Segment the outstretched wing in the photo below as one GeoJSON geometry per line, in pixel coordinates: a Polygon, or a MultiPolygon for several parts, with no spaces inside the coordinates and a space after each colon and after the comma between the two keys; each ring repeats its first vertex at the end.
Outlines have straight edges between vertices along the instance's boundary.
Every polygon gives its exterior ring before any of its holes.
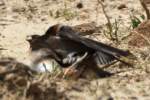
{"type": "Polygon", "coordinates": [[[61,37],[66,38],[72,41],[77,41],[75,42],[81,43],[88,47],[100,52],[103,53],[107,54],[112,55],[115,57],[124,56],[126,56],[130,54],[129,52],[118,49],[107,45],[93,40],[86,38],[84,38],[80,36],[74,31],[73,31],[71,27],[67,26],[64,26],[60,27],[60,28],[57,34],[58,35],[61,37]]]}

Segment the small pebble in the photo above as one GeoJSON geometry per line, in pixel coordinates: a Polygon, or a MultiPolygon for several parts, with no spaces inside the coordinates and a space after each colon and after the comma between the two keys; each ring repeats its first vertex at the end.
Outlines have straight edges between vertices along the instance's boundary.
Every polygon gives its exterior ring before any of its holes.
{"type": "Polygon", "coordinates": [[[81,2],[77,4],[76,7],[79,9],[83,8],[83,4],[81,2]]]}
{"type": "Polygon", "coordinates": [[[119,11],[120,10],[126,8],[127,8],[125,4],[122,4],[118,6],[119,11]]]}

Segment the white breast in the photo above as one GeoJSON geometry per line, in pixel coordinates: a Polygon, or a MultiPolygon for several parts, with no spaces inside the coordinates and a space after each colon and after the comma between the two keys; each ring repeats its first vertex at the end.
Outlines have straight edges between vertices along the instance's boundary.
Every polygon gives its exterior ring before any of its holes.
{"type": "Polygon", "coordinates": [[[53,59],[49,58],[47,59],[43,59],[37,62],[36,60],[40,58],[43,58],[44,55],[47,55],[43,52],[41,51],[43,50],[38,50],[40,51],[33,52],[29,52],[28,56],[26,58],[21,61],[18,61],[26,65],[31,69],[37,72],[48,72],[52,73],[53,72],[57,69],[57,70],[61,68],[57,62],[53,59]]]}

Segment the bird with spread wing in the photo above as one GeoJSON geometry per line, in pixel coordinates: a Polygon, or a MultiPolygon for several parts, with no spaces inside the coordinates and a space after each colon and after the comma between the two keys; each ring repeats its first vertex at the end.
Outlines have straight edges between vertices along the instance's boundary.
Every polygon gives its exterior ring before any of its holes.
{"type": "MultiPolygon", "coordinates": [[[[41,59],[42,59],[45,57],[50,57],[54,59],[63,67],[67,67],[67,69],[65,72],[66,75],[70,70],[75,69],[85,62],[94,62],[94,64],[98,65],[102,65],[109,64],[115,60],[118,61],[120,61],[127,64],[129,64],[119,58],[124,57],[131,55],[132,54],[127,51],[126,51],[107,45],[103,43],[99,42],[80,36],[78,32],[74,31],[70,26],[60,25],[61,24],[58,24],[51,26],[46,32],[45,34],[41,36],[37,35],[32,35],[30,39],[28,39],[32,51],[37,51],[41,49],[45,50],[45,51],[47,55],[42,56],[41,59]]],[[[90,66],[93,67],[95,66],[90,66]]]]}

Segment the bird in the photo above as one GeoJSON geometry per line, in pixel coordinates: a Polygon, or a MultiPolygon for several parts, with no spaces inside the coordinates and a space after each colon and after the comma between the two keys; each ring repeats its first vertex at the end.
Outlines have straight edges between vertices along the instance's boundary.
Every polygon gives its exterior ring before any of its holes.
{"type": "Polygon", "coordinates": [[[51,51],[50,54],[48,52],[46,56],[51,55],[62,67],[67,68],[70,66],[72,66],[68,69],[74,69],[79,66],[79,64],[85,61],[86,59],[86,63],[88,59],[93,60],[92,62],[93,62],[97,65],[104,65],[109,64],[115,60],[118,61],[129,64],[119,59],[122,57],[125,57],[130,55],[132,54],[128,51],[126,51],[110,46],[105,44],[88,38],[80,36],[80,33],[72,29],[72,27],[65,25],[59,24],[55,24],[57,25],[50,26],[44,35],[38,36],[40,35],[33,35],[29,37],[31,38],[26,40],[30,43],[30,47],[32,51],[36,51],[42,48],[46,48],[46,49],[51,51]]]}

